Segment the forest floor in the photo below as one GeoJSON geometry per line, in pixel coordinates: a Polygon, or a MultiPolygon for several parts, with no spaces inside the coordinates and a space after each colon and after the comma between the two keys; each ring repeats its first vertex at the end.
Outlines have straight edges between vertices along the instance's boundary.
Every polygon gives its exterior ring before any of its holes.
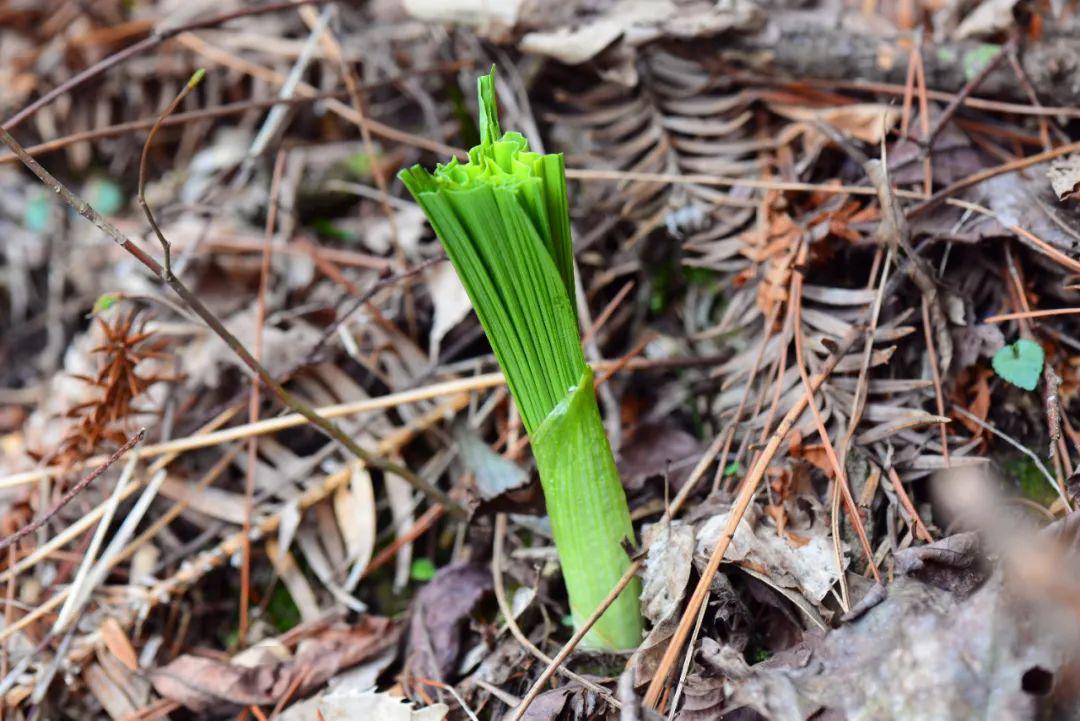
{"type": "Polygon", "coordinates": [[[307,719],[575,721],[1070,719],[1080,716],[1080,324],[1080,17],[1071,3],[1008,0],[863,2],[570,0],[554,4],[377,0],[373,3],[12,0],[0,6],[0,339],[0,705],[5,719],[307,719]],[[475,78],[494,65],[503,128],[521,131],[539,151],[565,153],[584,346],[632,515],[646,629],[639,647],[617,655],[579,648],[525,429],[463,287],[419,208],[394,175],[415,162],[431,168],[477,143],[475,78]]]}

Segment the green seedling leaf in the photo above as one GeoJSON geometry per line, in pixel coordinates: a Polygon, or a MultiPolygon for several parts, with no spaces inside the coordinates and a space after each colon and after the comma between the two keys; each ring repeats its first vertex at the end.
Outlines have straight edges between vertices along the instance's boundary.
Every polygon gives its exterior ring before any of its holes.
{"type": "Polygon", "coordinates": [[[1044,507],[1050,507],[1058,497],[1055,490],[1047,481],[1034,462],[1029,457],[1019,457],[1005,461],[1003,465],[1010,476],[1016,479],[1022,495],[1044,507]]]}
{"type": "Polygon", "coordinates": [[[980,44],[975,48],[963,54],[963,67],[966,80],[971,80],[979,75],[978,74],[1002,52],[1001,46],[992,44],[980,44]]]}
{"type": "Polygon", "coordinates": [[[48,230],[52,223],[52,204],[50,196],[42,192],[35,194],[27,203],[24,209],[23,224],[30,231],[36,233],[42,233],[48,230]]]}
{"type": "Polygon", "coordinates": [[[351,241],[355,238],[348,232],[339,228],[332,219],[324,218],[318,218],[313,221],[311,225],[318,235],[325,238],[345,242],[351,241]]]}
{"type": "Polygon", "coordinates": [[[742,466],[738,461],[734,461],[726,466],[724,469],[723,474],[724,477],[729,477],[737,475],[742,472],[742,466]]]}
{"type": "Polygon", "coordinates": [[[107,293],[102,295],[96,300],[92,309],[92,315],[96,315],[105,311],[114,306],[121,297],[120,293],[107,293]]]}
{"type": "Polygon", "coordinates": [[[372,158],[367,153],[362,152],[349,155],[344,162],[345,168],[348,173],[355,178],[360,179],[366,179],[372,176],[372,158]]]}
{"type": "Polygon", "coordinates": [[[266,611],[267,620],[279,631],[283,633],[298,625],[302,619],[300,612],[287,588],[283,584],[278,583],[271,594],[266,611]]]}
{"type": "Polygon", "coordinates": [[[1045,354],[1043,348],[1036,342],[1025,339],[1021,339],[1012,344],[1004,346],[992,357],[992,366],[997,375],[1012,384],[1026,390],[1031,391],[1035,389],[1043,369],[1045,354]]]}
{"type": "Polygon", "coordinates": [[[124,194],[116,183],[108,179],[102,178],[91,179],[86,185],[83,194],[89,204],[102,215],[107,216],[114,215],[124,208],[125,201],[124,194]]]}
{"type": "Polygon", "coordinates": [[[426,582],[431,580],[435,575],[437,570],[434,563],[429,558],[416,558],[411,565],[410,574],[412,579],[419,582],[426,582]]]}

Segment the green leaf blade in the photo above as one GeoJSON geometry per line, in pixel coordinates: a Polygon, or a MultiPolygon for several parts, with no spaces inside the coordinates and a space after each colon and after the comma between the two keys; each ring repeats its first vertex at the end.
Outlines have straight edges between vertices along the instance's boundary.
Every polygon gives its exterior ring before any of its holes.
{"type": "Polygon", "coordinates": [[[1032,391],[1036,389],[1045,361],[1045,353],[1042,347],[1036,342],[1026,339],[1020,339],[1014,343],[1003,347],[992,357],[992,366],[996,374],[1008,382],[1025,390],[1032,391]]]}
{"type": "MultiPolygon", "coordinates": [[[[530,438],[545,497],[570,601],[571,613],[577,628],[597,608],[615,586],[631,563],[623,544],[635,545],[632,524],[610,446],[599,415],[591,369],[587,368],[578,383],[530,438]]],[[[585,643],[595,648],[624,649],[637,647],[641,640],[641,623],[639,607],[640,584],[636,578],[617,598],[584,639],[585,643]]]]}

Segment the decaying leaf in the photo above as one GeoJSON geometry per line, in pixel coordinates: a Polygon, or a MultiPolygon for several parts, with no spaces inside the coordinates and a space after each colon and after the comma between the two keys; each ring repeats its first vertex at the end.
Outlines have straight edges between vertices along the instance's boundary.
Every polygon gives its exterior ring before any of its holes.
{"type": "MultiPolygon", "coordinates": [[[[756,513],[749,513],[740,521],[724,559],[733,562],[745,562],[765,574],[774,582],[784,587],[799,589],[812,603],[821,601],[838,578],[832,542],[824,525],[798,530],[799,537],[807,539],[805,543],[794,543],[777,535],[776,529],[760,522],[756,513]]],[[[697,532],[697,553],[695,561],[699,568],[703,566],[719,539],[728,518],[728,512],[716,515],[707,521],[697,532]]]]}
{"type": "MultiPolygon", "coordinates": [[[[302,321],[296,321],[286,329],[269,324],[262,331],[262,344],[266,369],[277,378],[295,369],[318,340],[321,331],[302,321]]],[[[223,372],[229,368],[242,366],[241,362],[222,340],[215,335],[206,332],[189,345],[185,353],[185,368],[192,369],[185,376],[185,384],[190,388],[216,388],[221,381],[223,372]]],[[[253,345],[256,309],[252,306],[233,314],[224,320],[225,325],[247,348],[253,345]]]]}
{"type": "Polygon", "coordinates": [[[1077,191],[1080,190],[1080,155],[1072,154],[1067,156],[1055,159],[1050,164],[1047,170],[1047,176],[1053,189],[1059,200],[1075,199],[1077,191]]]}
{"type": "Polygon", "coordinates": [[[646,526],[643,532],[643,540],[648,549],[643,576],[642,598],[642,612],[654,626],[674,616],[680,607],[690,575],[695,544],[693,528],[684,522],[667,520],[666,516],[661,522],[646,526]]]}
{"type": "Polygon", "coordinates": [[[453,435],[465,466],[473,472],[476,486],[481,498],[486,501],[491,501],[507,493],[521,489],[529,484],[529,475],[517,463],[494,452],[491,447],[464,424],[459,423],[454,426],[453,435]]]}
{"type": "Polygon", "coordinates": [[[956,29],[954,35],[957,39],[974,38],[972,37],[988,38],[1009,28],[1014,23],[1013,10],[1019,0],[984,0],[975,5],[973,10],[967,15],[956,29]]]}
{"type": "Polygon", "coordinates": [[[488,0],[403,0],[404,9],[415,18],[434,23],[458,23],[467,25],[484,26],[495,24],[507,27],[513,27],[518,18],[522,0],[509,0],[502,2],[493,3],[488,0]]]}
{"type": "MultiPolygon", "coordinates": [[[[849,105],[823,109],[816,109],[800,106],[773,104],[770,109],[785,117],[812,124],[817,121],[824,122],[844,134],[868,144],[877,145],[883,136],[891,130],[900,118],[899,109],[891,105],[869,103],[849,105]]],[[[810,130],[815,133],[819,131],[810,130]]]]}
{"type": "Polygon", "coordinates": [[[727,645],[722,645],[712,638],[704,638],[696,655],[694,671],[687,678],[683,702],[675,718],[679,721],[710,721],[721,717],[726,709],[729,693],[734,684],[748,675],[749,668],[741,652],[727,645]]]}
{"type": "Polygon", "coordinates": [[[371,559],[375,545],[377,532],[376,521],[376,504],[370,472],[360,463],[353,466],[349,485],[340,487],[334,496],[333,505],[339,528],[346,547],[349,562],[353,564],[346,586],[350,591],[371,559]]]}
{"type": "Polygon", "coordinates": [[[986,580],[989,573],[977,534],[971,532],[952,535],[928,545],[908,548],[894,554],[897,572],[918,578],[924,582],[950,591],[960,598],[968,596],[986,580]]]}
{"type": "Polygon", "coordinates": [[[404,698],[393,696],[385,692],[376,692],[371,690],[361,691],[353,689],[328,692],[322,695],[316,705],[325,721],[356,721],[360,719],[369,719],[373,721],[442,721],[450,709],[444,704],[438,703],[418,709],[413,708],[413,704],[404,698]]]}
{"type": "Polygon", "coordinates": [[[571,686],[565,686],[539,694],[522,717],[522,721],[574,721],[595,718],[603,711],[606,705],[596,694],[587,689],[571,686]]]}
{"type": "MultiPolygon", "coordinates": [[[[874,721],[887,718],[915,721],[958,721],[975,718],[1035,720],[1052,705],[1049,690],[1067,658],[1075,658],[1077,629],[1055,614],[1045,614],[1008,598],[998,577],[962,603],[947,592],[903,576],[889,588],[888,598],[849,624],[821,636],[809,633],[801,644],[750,668],[746,677],[733,683],[728,707],[750,706],[773,721],[805,721],[811,718],[842,718],[851,721],[874,721]]],[[[1074,701],[1063,717],[1076,713],[1074,701]]]]}
{"type": "Polygon", "coordinates": [[[416,595],[410,627],[408,666],[413,676],[441,680],[451,675],[461,648],[461,637],[469,616],[481,599],[491,591],[492,585],[491,575],[487,568],[465,563],[444,566],[416,595]]]}
{"type": "Polygon", "coordinates": [[[138,662],[136,653],[127,635],[114,618],[108,618],[101,624],[100,631],[101,637],[107,648],[127,669],[134,672],[138,669],[138,662]]]}
{"type": "Polygon", "coordinates": [[[1043,178],[1047,168],[1046,163],[1032,168],[1029,172],[1032,177],[1024,177],[1017,174],[1000,175],[981,183],[975,190],[976,200],[994,211],[998,220],[986,219],[975,226],[980,234],[991,237],[1014,234],[1007,226],[1016,225],[1065,252],[1075,254],[1080,246],[1080,217],[1070,211],[1071,205],[1059,203],[1056,195],[1043,178]]]}
{"type": "Polygon", "coordinates": [[[467,316],[472,307],[470,300],[452,265],[448,263],[440,263],[429,270],[425,275],[434,310],[434,316],[430,333],[430,356],[437,360],[443,337],[467,316]]]}
{"type": "Polygon", "coordinates": [[[520,48],[527,53],[547,56],[569,65],[576,65],[591,59],[622,36],[624,29],[623,25],[613,20],[601,19],[573,28],[562,28],[549,32],[536,32],[525,35],[521,41],[520,48]]]}
{"type": "Polygon", "coordinates": [[[644,423],[634,428],[633,432],[622,442],[617,463],[624,486],[632,490],[639,490],[649,478],[667,475],[667,480],[673,493],[678,491],[689,476],[694,465],[700,457],[702,449],[700,440],[678,427],[668,423],[644,423]]]}
{"type": "Polygon", "coordinates": [[[331,627],[314,638],[302,641],[294,657],[290,660],[260,663],[252,666],[243,666],[210,658],[188,655],[180,656],[165,666],[151,672],[150,677],[155,689],[161,696],[178,702],[195,712],[204,712],[224,707],[252,705],[273,705],[295,684],[299,683],[299,693],[319,687],[335,674],[382,652],[396,643],[399,630],[397,624],[387,617],[366,616],[353,626],[340,625],[331,627]]]}
{"type": "Polygon", "coordinates": [[[682,38],[711,37],[728,30],[752,28],[761,18],[760,11],[753,3],[737,0],[721,3],[713,3],[696,0],[617,0],[608,4],[603,12],[580,24],[561,27],[550,31],[530,32],[523,37],[518,47],[526,53],[549,56],[571,66],[591,59],[621,37],[628,47],[637,47],[662,37],[682,38]]]}

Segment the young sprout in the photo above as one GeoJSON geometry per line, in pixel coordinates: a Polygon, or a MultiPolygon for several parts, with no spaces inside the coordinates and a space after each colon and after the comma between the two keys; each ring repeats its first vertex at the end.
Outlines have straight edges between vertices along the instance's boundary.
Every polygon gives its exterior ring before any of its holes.
{"type": "MultiPolygon", "coordinates": [[[[478,79],[481,143],[470,150],[468,163],[453,159],[431,173],[417,164],[398,175],[424,211],[462,281],[502,369],[530,439],[546,501],[575,626],[588,617],[614,587],[630,563],[626,548],[635,539],[626,500],[598,409],[591,370],[582,353],[575,302],[574,267],[563,155],[533,153],[521,133],[499,131],[493,72],[478,79]]],[[[593,648],[616,650],[636,647],[642,638],[637,581],[624,590],[584,639],[593,648]]]]}

